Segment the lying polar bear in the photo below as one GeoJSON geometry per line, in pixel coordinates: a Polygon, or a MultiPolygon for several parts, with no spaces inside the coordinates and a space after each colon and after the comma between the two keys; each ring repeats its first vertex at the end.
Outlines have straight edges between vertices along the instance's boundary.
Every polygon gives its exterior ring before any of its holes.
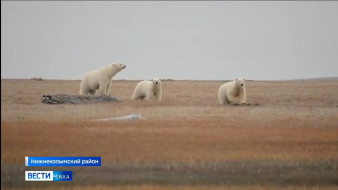
{"type": "Polygon", "coordinates": [[[219,104],[223,105],[226,104],[246,104],[246,96],[245,79],[241,78],[238,78],[233,81],[229,82],[228,82],[220,86],[218,93],[218,98],[219,104]]]}
{"type": "Polygon", "coordinates": [[[162,89],[161,80],[157,78],[155,78],[150,81],[142,81],[137,84],[131,98],[132,100],[145,99],[148,101],[153,100],[161,101],[162,95],[162,89]]]}

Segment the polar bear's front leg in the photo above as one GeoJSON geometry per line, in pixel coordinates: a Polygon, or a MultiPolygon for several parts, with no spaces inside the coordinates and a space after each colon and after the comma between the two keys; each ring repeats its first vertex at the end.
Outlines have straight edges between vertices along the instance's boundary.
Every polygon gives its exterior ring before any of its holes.
{"type": "Polygon", "coordinates": [[[240,103],[238,101],[238,97],[234,97],[230,92],[227,96],[227,99],[230,104],[236,103],[240,103]]]}
{"type": "Polygon", "coordinates": [[[146,94],[146,100],[149,101],[153,100],[155,97],[153,92],[151,91],[153,90],[148,90],[146,94]]]}
{"type": "Polygon", "coordinates": [[[112,80],[109,80],[107,85],[106,88],[106,93],[107,95],[111,95],[110,91],[112,80]]]}
{"type": "Polygon", "coordinates": [[[100,81],[99,86],[99,91],[98,89],[99,95],[106,95],[108,82],[107,80],[105,81],[100,81]]]}
{"type": "Polygon", "coordinates": [[[244,86],[243,89],[241,93],[240,94],[240,98],[239,96],[240,102],[240,104],[246,104],[246,90],[244,86]]]}

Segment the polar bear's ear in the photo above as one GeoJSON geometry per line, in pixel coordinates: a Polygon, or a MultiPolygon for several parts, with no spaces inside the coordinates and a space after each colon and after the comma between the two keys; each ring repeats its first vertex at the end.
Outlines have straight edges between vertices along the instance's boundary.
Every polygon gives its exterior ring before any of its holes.
{"type": "Polygon", "coordinates": [[[238,78],[234,79],[237,81],[238,81],[238,78]]]}

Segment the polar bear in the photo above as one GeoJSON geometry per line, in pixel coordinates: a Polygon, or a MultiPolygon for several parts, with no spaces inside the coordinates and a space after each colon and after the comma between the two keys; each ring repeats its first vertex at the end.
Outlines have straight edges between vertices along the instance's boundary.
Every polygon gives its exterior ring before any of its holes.
{"type": "Polygon", "coordinates": [[[155,78],[150,81],[142,81],[137,84],[134,91],[132,96],[131,97],[132,100],[145,99],[148,101],[153,100],[161,101],[162,97],[162,87],[161,80],[157,78],[155,78]]]}
{"type": "Polygon", "coordinates": [[[92,71],[86,74],[81,83],[80,88],[80,94],[82,95],[86,95],[90,94],[91,95],[95,95],[96,91],[97,89],[99,93],[101,95],[110,95],[110,88],[112,80],[112,77],[116,75],[117,73],[126,68],[126,65],[118,63],[114,63],[100,69],[92,71]]]}
{"type": "Polygon", "coordinates": [[[246,96],[245,79],[241,78],[236,78],[234,81],[228,82],[220,86],[219,90],[218,91],[218,98],[219,104],[223,105],[226,104],[232,104],[230,103],[237,104],[246,104],[246,96]]]}

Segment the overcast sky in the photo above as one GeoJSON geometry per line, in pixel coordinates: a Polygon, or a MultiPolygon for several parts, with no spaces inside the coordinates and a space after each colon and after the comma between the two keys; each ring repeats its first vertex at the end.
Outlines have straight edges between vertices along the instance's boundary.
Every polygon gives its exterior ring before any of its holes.
{"type": "Polygon", "coordinates": [[[85,73],[116,62],[126,64],[127,68],[117,75],[115,79],[149,79],[154,77],[176,79],[222,80],[240,77],[256,80],[276,80],[327,77],[338,77],[338,2],[303,1],[291,2],[270,1],[266,2],[202,1],[160,1],[123,2],[105,1],[97,2],[93,1],[29,2],[1,2],[1,78],[26,78],[41,77],[47,79],[81,79],[85,73]]]}

